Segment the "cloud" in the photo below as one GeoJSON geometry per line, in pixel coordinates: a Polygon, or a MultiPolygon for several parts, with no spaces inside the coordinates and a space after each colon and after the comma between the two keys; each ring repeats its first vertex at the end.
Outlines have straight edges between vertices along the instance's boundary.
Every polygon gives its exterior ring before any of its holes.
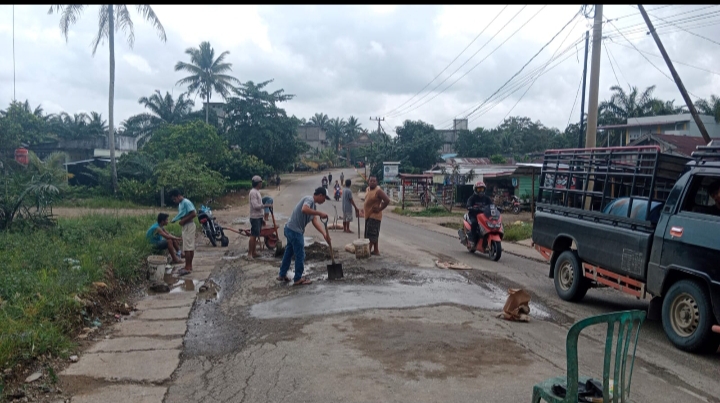
{"type": "MultiPolygon", "coordinates": [[[[119,32],[116,43],[115,123],[144,110],[137,100],[158,90],[176,95],[187,89],[175,85],[184,75],[173,70],[177,61],[190,59],[184,50],[209,40],[217,54],[229,50],[227,61],[233,64],[233,75],[243,81],[275,79],[271,87],[297,96],[285,105],[288,113],[308,118],[317,111],[340,117],[357,116],[364,127],[375,127],[368,116],[385,116],[385,130],[401,125],[404,119],[420,119],[440,127],[478,106],[506,82],[577,13],[580,5],[529,5],[514,19],[510,19],[523,6],[510,4],[476,41],[467,46],[504,7],[495,5],[425,6],[188,5],[178,6],[159,5],[154,7],[167,32],[167,43],[161,42],[153,28],[132,9],[136,42],[132,50],[119,32]],[[466,46],[468,50],[451,63],[466,46]]],[[[97,31],[97,6],[89,6],[69,33],[67,42],[60,32],[58,15],[47,15],[47,6],[19,5],[15,7],[15,68],[17,97],[34,105],[41,103],[48,112],[95,110],[107,117],[109,64],[107,43],[100,46],[93,57],[90,45],[97,31]]],[[[507,114],[525,116],[561,129],[579,119],[579,100],[575,101],[582,71],[583,36],[592,21],[581,17],[564,30],[500,95],[516,91],[503,101],[491,102],[474,115],[469,126],[495,127],[507,114]],[[514,88],[515,82],[548,61],[566,35],[567,60],[545,72],[526,93],[530,80],[514,88]]],[[[669,73],[652,39],[644,33],[642,18],[634,7],[606,5],[603,16],[614,21],[604,24],[605,42],[601,49],[600,100],[609,98],[611,85],[646,87],[656,85],[655,96],[683,104],[675,84],[659,71],[669,73]],[[645,58],[634,48],[647,53],[645,58]]],[[[675,65],[688,91],[700,97],[720,94],[720,53],[716,44],[664,24],[657,28],[672,59],[695,66],[675,65]]],[[[0,63],[0,98],[6,103],[12,99],[12,5],[0,5],[0,58],[7,63],[0,63]]],[[[652,16],[675,20],[706,12],[695,6],[648,6],[652,16]]],[[[719,42],[716,26],[697,27],[688,21],[680,26],[719,42]]]]}

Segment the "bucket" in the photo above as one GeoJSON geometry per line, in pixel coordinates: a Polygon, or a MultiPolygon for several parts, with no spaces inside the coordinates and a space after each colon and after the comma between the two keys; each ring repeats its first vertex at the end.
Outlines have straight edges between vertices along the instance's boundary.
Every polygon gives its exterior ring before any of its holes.
{"type": "Polygon", "coordinates": [[[165,272],[165,268],[168,262],[167,256],[161,255],[152,255],[147,258],[148,268],[147,277],[148,279],[153,278],[156,280],[162,281],[164,277],[165,272]]]}
{"type": "Polygon", "coordinates": [[[361,259],[370,257],[370,253],[369,244],[370,244],[369,239],[360,239],[353,241],[353,243],[355,250],[356,259],[361,259]]]}

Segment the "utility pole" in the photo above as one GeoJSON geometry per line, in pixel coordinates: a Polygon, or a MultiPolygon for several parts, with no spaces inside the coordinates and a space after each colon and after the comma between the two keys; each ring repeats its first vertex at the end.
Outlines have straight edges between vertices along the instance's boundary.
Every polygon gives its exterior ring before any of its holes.
{"type": "Polygon", "coordinates": [[[370,117],[370,120],[373,121],[377,121],[378,125],[378,130],[377,128],[378,134],[381,133],[382,128],[381,126],[381,122],[385,120],[383,116],[383,118],[378,117],[372,118],[374,117],[370,117]]]}
{"type": "Polygon", "coordinates": [[[598,114],[599,82],[601,53],[602,33],[602,28],[603,4],[595,4],[595,10],[591,61],[590,80],[589,98],[588,109],[588,118],[585,142],[585,148],[591,148],[596,147],[596,138],[598,114]]]}
{"type": "Polygon", "coordinates": [[[580,116],[580,122],[578,140],[578,148],[583,148],[584,132],[584,124],[585,104],[587,69],[588,56],[589,44],[589,31],[586,31],[585,40],[584,68],[583,73],[582,88],[582,92],[580,116]]]}
{"type": "Polygon", "coordinates": [[[686,104],[694,120],[698,127],[705,142],[709,143],[711,139],[703,123],[698,114],[696,109],[671,61],[644,8],[640,3],[637,7],[641,13],[643,18],[661,53],[686,104]]]}

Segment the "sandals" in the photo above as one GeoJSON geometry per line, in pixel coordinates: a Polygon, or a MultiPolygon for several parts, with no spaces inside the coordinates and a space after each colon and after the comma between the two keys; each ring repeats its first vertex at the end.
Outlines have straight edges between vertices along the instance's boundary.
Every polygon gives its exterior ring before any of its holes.
{"type": "Polygon", "coordinates": [[[277,277],[276,280],[279,281],[285,282],[287,283],[291,281],[289,278],[285,277],[277,277]]]}
{"type": "Polygon", "coordinates": [[[302,279],[294,283],[293,285],[308,285],[312,283],[312,281],[306,278],[302,278],[302,279]]]}
{"type": "Polygon", "coordinates": [[[187,270],[183,268],[178,273],[179,276],[184,276],[192,273],[192,271],[187,270]]]}

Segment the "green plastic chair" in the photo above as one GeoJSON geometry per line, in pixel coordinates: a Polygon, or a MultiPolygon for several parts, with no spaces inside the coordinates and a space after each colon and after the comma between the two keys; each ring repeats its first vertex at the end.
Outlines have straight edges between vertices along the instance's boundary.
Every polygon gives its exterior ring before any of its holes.
{"type": "Polygon", "coordinates": [[[591,377],[578,377],[578,357],[577,346],[579,336],[582,330],[590,326],[606,323],[607,327],[602,381],[603,385],[603,403],[622,403],[629,402],[630,387],[635,355],[640,328],[646,317],[646,312],[638,310],[632,310],[600,315],[586,318],[576,323],[569,329],[566,340],[567,368],[567,376],[552,378],[538,384],[533,387],[532,403],[538,403],[542,400],[551,403],[576,403],[578,399],[578,381],[585,383],[591,377]],[[566,387],[566,395],[563,399],[553,393],[552,389],[555,384],[560,384],[566,387]],[[635,331],[629,370],[626,372],[627,361],[630,343],[634,332],[635,331]],[[612,400],[610,396],[610,387],[611,360],[614,355],[612,400]],[[619,329],[613,355],[613,342],[616,323],[619,329]]]}

